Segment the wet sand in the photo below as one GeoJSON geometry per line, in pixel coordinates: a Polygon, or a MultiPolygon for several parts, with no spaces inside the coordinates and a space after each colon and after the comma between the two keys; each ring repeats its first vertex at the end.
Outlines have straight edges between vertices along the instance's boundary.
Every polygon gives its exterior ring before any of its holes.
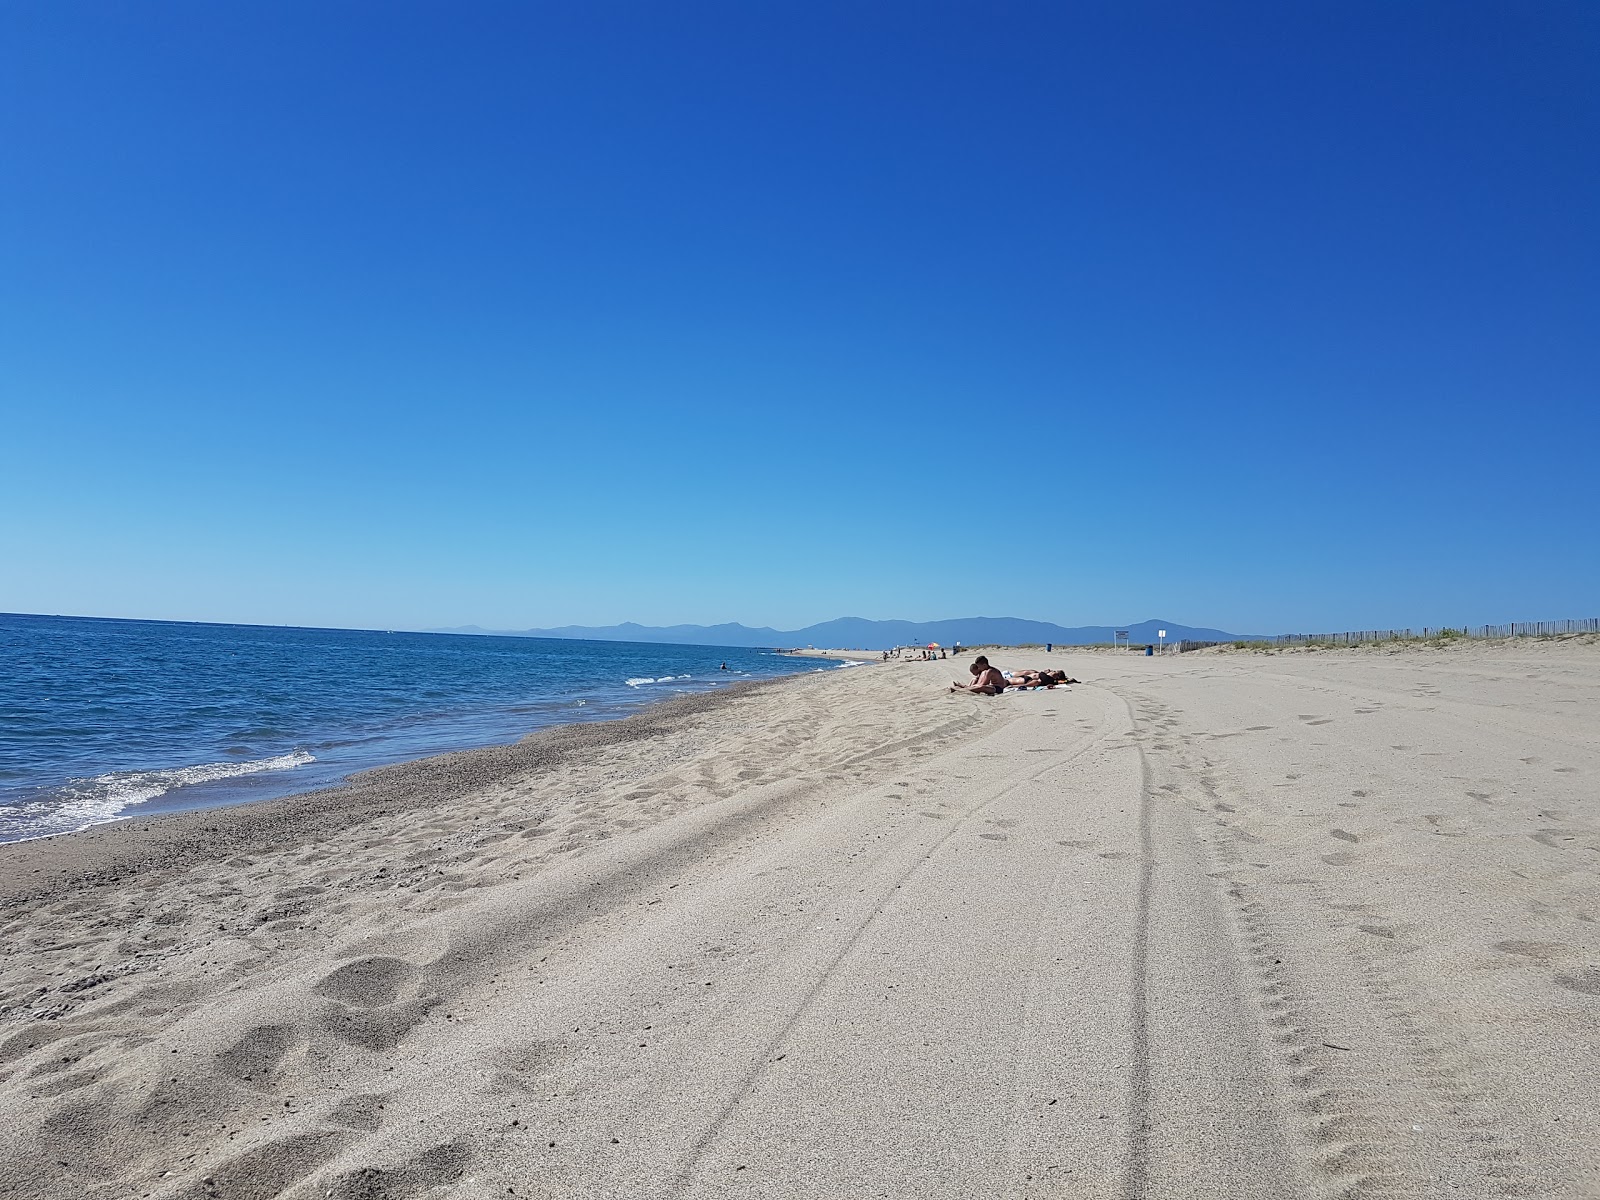
{"type": "Polygon", "coordinates": [[[927,1196],[1600,1196],[1600,1154],[1590,1120],[1600,1096],[1600,646],[1568,642],[1374,652],[991,655],[999,665],[1065,665],[1083,686],[993,699],[945,692],[965,662],[889,662],[677,700],[626,721],[549,731],[521,744],[388,768],[327,793],[0,848],[0,1197],[28,1197],[927,1196]]]}

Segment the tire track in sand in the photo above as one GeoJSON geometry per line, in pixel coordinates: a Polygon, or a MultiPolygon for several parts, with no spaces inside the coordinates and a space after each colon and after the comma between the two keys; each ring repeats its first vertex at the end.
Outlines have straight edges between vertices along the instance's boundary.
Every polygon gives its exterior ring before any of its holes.
{"type": "Polygon", "coordinates": [[[1197,844],[1208,845],[1212,876],[1225,897],[1234,927],[1232,939],[1275,1076],[1292,1120],[1296,1157],[1306,1166],[1305,1194],[1344,1198],[1404,1198],[1434,1195],[1447,1187],[1471,1186],[1477,1196],[1535,1195],[1518,1147],[1504,1135],[1497,1102],[1479,1083],[1438,1022],[1437,1007],[1422,997],[1387,934],[1395,922],[1370,905],[1339,905],[1316,878],[1292,879],[1293,891],[1278,896],[1266,882],[1248,882],[1244,851],[1261,858],[1270,853],[1240,823],[1258,804],[1231,764],[1186,749],[1171,753],[1171,780],[1161,790],[1183,797],[1214,826],[1210,837],[1195,831],[1197,844]],[[1440,1174],[1447,1143],[1456,1149],[1449,1182],[1440,1174]],[[1353,944],[1348,939],[1358,922],[1375,935],[1353,944]],[[1458,1178],[1463,1166],[1476,1178],[1458,1178]]]}
{"type": "Polygon", "coordinates": [[[1140,861],[1136,894],[1135,939],[1131,957],[1131,1052],[1128,1123],[1128,1159],[1124,1191],[1127,1200],[1144,1200],[1147,1193],[1149,1168],[1150,1074],[1150,1028],[1149,959],[1151,907],[1155,860],[1152,827],[1153,800],[1150,764],[1140,745],[1141,788],[1138,819],[1140,861]]]}
{"type": "Polygon", "coordinates": [[[1126,1200],[1172,1195],[1299,1196],[1291,1169],[1292,1148],[1271,1072],[1271,1057],[1262,1044],[1250,973],[1227,909],[1216,896],[1208,852],[1180,796],[1195,789],[1189,762],[1171,771],[1163,760],[1177,740],[1177,712],[1140,692],[1124,696],[1141,769],[1138,833],[1140,859],[1135,904],[1135,942],[1129,958],[1130,1056],[1126,1163],[1122,1191],[1126,1200]]]}
{"type": "MultiPolygon", "coordinates": [[[[1069,748],[1013,774],[994,786],[986,798],[959,816],[922,857],[887,883],[877,900],[806,990],[765,1046],[759,1060],[743,1073],[738,1083],[689,1150],[685,1162],[673,1179],[670,1194],[681,1195],[689,1188],[707,1152],[771,1066],[786,1038],[807,1018],[831,980],[836,977],[876,921],[890,908],[898,891],[932,863],[938,854],[953,838],[1010,792],[1066,765],[1107,740],[1112,728],[1103,713],[1100,727],[1069,748]]],[[[982,747],[981,741],[969,748],[982,747]]]]}

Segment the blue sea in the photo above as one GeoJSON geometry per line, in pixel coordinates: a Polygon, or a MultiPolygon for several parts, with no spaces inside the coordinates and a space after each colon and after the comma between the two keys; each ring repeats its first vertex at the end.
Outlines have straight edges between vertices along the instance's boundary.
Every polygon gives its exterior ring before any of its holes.
{"type": "Polygon", "coordinates": [[[526,733],[560,723],[618,718],[660,698],[761,678],[836,667],[756,649],[522,638],[0,615],[0,842],[73,831],[93,824],[154,813],[241,803],[324,787],[357,770],[451,750],[515,741],[526,733]]]}

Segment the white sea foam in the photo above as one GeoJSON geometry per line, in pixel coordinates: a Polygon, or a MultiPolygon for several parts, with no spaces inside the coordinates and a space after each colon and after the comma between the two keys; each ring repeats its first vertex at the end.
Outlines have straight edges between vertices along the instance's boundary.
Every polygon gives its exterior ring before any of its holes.
{"type": "Polygon", "coordinates": [[[315,762],[314,756],[302,749],[264,759],[225,763],[213,763],[159,770],[112,772],[93,777],[70,780],[47,799],[34,801],[15,810],[0,810],[1,837],[16,832],[26,836],[41,836],[77,830],[119,819],[129,807],[152,800],[176,788],[214,782],[270,771],[285,770],[315,762]]]}
{"type": "Polygon", "coordinates": [[[669,675],[655,678],[649,677],[643,677],[629,678],[625,680],[626,685],[635,688],[645,685],[652,684],[673,682],[692,678],[690,673],[676,676],[669,675]]]}

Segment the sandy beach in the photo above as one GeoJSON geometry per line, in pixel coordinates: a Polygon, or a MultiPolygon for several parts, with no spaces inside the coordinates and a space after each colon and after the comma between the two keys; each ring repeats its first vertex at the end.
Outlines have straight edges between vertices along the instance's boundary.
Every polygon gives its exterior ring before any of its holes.
{"type": "Polygon", "coordinates": [[[9,1198],[746,1197],[1579,1197],[1600,1195],[1600,721],[1600,647],[1588,641],[1279,653],[993,653],[997,665],[1064,665],[1083,685],[986,699],[945,691],[966,661],[904,661],[810,674],[662,704],[626,721],[554,729],[523,742],[375,771],[336,791],[0,847],[0,1190],[9,1198]]]}

